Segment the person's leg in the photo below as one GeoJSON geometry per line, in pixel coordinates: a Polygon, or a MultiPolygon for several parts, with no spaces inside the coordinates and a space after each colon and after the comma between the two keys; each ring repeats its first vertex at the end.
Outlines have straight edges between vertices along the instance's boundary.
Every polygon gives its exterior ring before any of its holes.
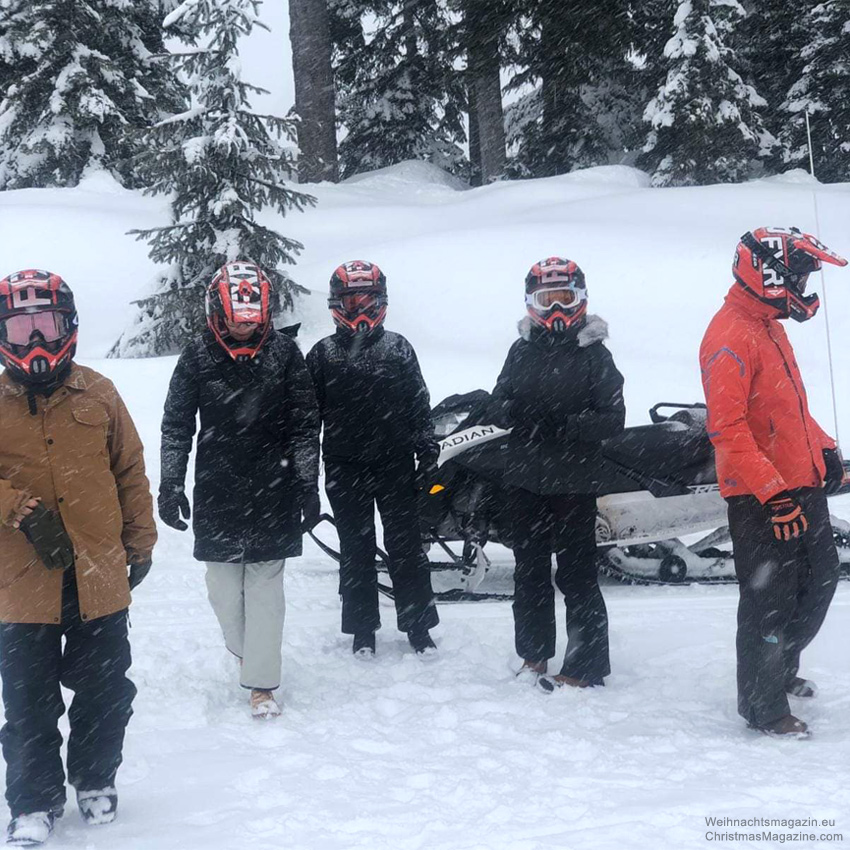
{"type": "Polygon", "coordinates": [[[753,497],[735,497],[730,499],[728,512],[736,574],[739,586],[738,627],[736,641],[739,714],[751,725],[757,727],[767,726],[790,713],[785,687],[785,646],[788,628],[793,618],[797,603],[799,560],[805,557],[805,546],[798,541],[772,542],[765,508],[753,497]]]}
{"type": "Polygon", "coordinates": [[[398,630],[409,634],[422,635],[438,624],[439,620],[431,582],[430,565],[422,547],[418,500],[413,457],[409,456],[387,465],[377,476],[376,500],[383,527],[383,540],[389,560],[389,570],[394,593],[398,630]]]}
{"type": "Polygon", "coordinates": [[[36,812],[51,811],[62,813],[65,801],[65,775],[60,753],[62,738],[58,728],[58,721],[64,711],[60,688],[62,625],[51,625],[0,623],[0,672],[6,723],[0,731],[0,742],[6,766],[6,799],[13,817],[36,812]]]}
{"type": "Polygon", "coordinates": [[[515,630],[515,645],[517,654],[527,662],[542,664],[555,655],[556,641],[556,623],[551,568],[553,517],[546,497],[537,495],[525,490],[515,489],[508,496],[511,514],[515,563],[515,589],[513,607],[515,630]]]}
{"type": "Polygon", "coordinates": [[[245,623],[244,577],[245,573],[243,565],[236,563],[206,562],[206,582],[209,601],[219,623],[225,642],[226,649],[242,660],[244,655],[245,623]]]}
{"type": "Polygon", "coordinates": [[[70,732],[68,744],[68,775],[70,784],[80,792],[114,788],[117,771],[121,763],[125,730],[132,714],[132,704],[137,689],[127,675],[131,662],[127,614],[125,610],[88,622],[77,620],[65,626],[66,641],[62,664],[62,684],[75,693],[69,710],[70,732]]]}
{"type": "Polygon", "coordinates": [[[798,673],[801,653],[817,635],[823,623],[835,592],[840,572],[840,566],[832,531],[827,500],[822,490],[808,490],[803,492],[801,498],[809,526],[804,539],[805,558],[801,558],[798,567],[798,591],[796,608],[787,629],[784,648],[786,689],[792,686],[798,673]]]}
{"type": "Polygon", "coordinates": [[[245,564],[244,596],[245,600],[245,632],[243,662],[241,672],[241,683],[243,687],[259,690],[275,690],[280,686],[281,664],[281,651],[285,613],[284,574],[285,560],[280,560],[245,564]]]}
{"type": "Polygon", "coordinates": [[[340,593],[342,600],[342,620],[341,629],[344,634],[360,635],[373,633],[381,626],[378,601],[378,578],[375,564],[376,536],[374,518],[374,477],[369,468],[362,464],[325,460],[325,489],[333,511],[340,545],[340,593]]]}
{"type": "Polygon", "coordinates": [[[555,581],[565,598],[568,645],[560,675],[582,682],[600,684],[610,671],[607,609],[599,585],[595,531],[597,511],[595,496],[567,496],[553,498],[551,502],[554,514],[557,567],[555,581]]]}

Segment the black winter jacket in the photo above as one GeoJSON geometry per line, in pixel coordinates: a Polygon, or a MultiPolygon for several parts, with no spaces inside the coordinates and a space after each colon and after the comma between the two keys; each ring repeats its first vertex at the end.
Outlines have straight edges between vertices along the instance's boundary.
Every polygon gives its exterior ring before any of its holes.
{"type": "Polygon", "coordinates": [[[197,560],[240,563],[280,559],[302,554],[300,521],[301,495],[309,488],[317,488],[319,418],[313,387],[298,345],[288,336],[274,331],[253,361],[237,364],[226,354],[208,330],[183,351],[171,380],[162,424],[161,481],[183,485],[196,427],[196,413],[200,410],[200,429],[197,444],[193,506],[194,553],[197,560]]]}
{"type": "Polygon", "coordinates": [[[413,348],[403,336],[380,328],[374,334],[353,337],[339,331],[319,341],[307,355],[306,362],[313,379],[324,429],[322,449],[325,458],[370,462],[382,460],[389,455],[408,455],[414,452],[419,460],[436,459],[439,449],[433,431],[429,395],[413,348]]]}
{"type": "Polygon", "coordinates": [[[625,407],[623,397],[623,380],[602,340],[608,337],[606,322],[592,315],[578,335],[565,338],[540,331],[527,320],[520,324],[521,338],[511,347],[493,393],[488,417],[493,423],[512,430],[508,443],[506,479],[511,485],[539,494],[596,494],[602,491],[600,442],[623,432],[625,422],[625,407]]]}

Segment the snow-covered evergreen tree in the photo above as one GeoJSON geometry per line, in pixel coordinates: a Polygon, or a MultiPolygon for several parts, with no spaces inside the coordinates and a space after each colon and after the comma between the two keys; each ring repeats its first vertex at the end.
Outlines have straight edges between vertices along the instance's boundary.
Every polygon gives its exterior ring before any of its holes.
{"type": "Polygon", "coordinates": [[[613,148],[622,149],[621,124],[624,101],[621,80],[628,50],[629,4],[626,0],[613,0],[605,4],[590,4],[580,0],[521,0],[515,26],[517,50],[514,62],[520,69],[509,84],[512,89],[526,90],[525,94],[508,109],[508,143],[519,148],[512,162],[512,172],[524,176],[544,176],[568,172],[575,168],[609,163],[613,148]]]}
{"type": "Polygon", "coordinates": [[[806,14],[803,27],[809,36],[809,42],[800,55],[805,64],[801,77],[790,89],[782,108],[785,118],[782,138],[785,163],[807,168],[809,163],[805,113],[809,111],[812,129],[815,172],[820,180],[828,182],[850,181],[850,0],[830,0],[817,5],[806,14]]]}
{"type": "Polygon", "coordinates": [[[340,45],[338,59],[338,117],[347,133],[340,146],[340,160],[343,176],[384,167],[409,159],[427,160],[455,173],[462,172],[467,166],[461,146],[465,139],[463,120],[465,93],[462,75],[447,58],[449,25],[445,0],[335,0],[336,14],[361,27],[365,15],[369,15],[375,31],[357,40],[363,47],[354,54],[348,44],[340,45]]]}
{"type": "Polygon", "coordinates": [[[270,275],[280,308],[291,308],[298,288],[283,270],[303,246],[258,222],[256,215],[268,207],[283,215],[314,203],[314,199],[287,185],[295,164],[281,140],[294,137],[291,120],[255,113],[250,106],[250,95],[263,91],[242,79],[237,42],[263,23],[258,18],[260,0],[185,0],[166,19],[166,28],[177,26],[193,36],[194,45],[172,59],[188,81],[192,97],[191,109],[163,120],[146,134],[147,153],[137,162],[149,193],[171,195],[171,224],[133,233],[151,243],[150,258],[169,267],[159,278],[154,294],[138,302],[140,310],[133,327],[122,336],[110,352],[111,356],[149,356],[180,351],[187,338],[203,328],[203,293],[217,268],[239,258],[257,263],[270,275]]]}
{"type": "Polygon", "coordinates": [[[777,141],[765,127],[760,111],[767,105],[755,88],[744,81],[735,66],[735,57],[727,42],[732,30],[747,14],[737,0],[681,0],[674,18],[675,33],[665,46],[668,69],[665,81],[644,112],[644,119],[651,127],[641,159],[642,165],[652,172],[654,186],[685,185],[739,181],[752,175],[762,159],[770,155],[777,141]]]}
{"type": "Polygon", "coordinates": [[[12,72],[0,106],[0,189],[75,185],[88,167],[103,167],[127,185],[135,185],[132,157],[137,149],[137,132],[159,118],[163,111],[180,109],[185,94],[182,87],[155,54],[161,43],[157,27],[152,26],[163,3],[157,0],[0,0],[0,59],[12,72]]]}

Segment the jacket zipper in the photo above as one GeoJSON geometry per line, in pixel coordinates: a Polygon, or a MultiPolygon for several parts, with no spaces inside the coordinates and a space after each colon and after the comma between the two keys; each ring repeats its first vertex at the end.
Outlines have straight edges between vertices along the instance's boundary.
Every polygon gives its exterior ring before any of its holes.
{"type": "Polygon", "coordinates": [[[819,475],[814,453],[806,421],[805,409],[803,403],[802,397],[795,381],[786,357],[781,347],[768,328],[767,331],[769,337],[776,347],[779,352],[782,359],[784,368],[787,374],[798,399],[803,427],[806,437],[814,472],[819,475]]]}

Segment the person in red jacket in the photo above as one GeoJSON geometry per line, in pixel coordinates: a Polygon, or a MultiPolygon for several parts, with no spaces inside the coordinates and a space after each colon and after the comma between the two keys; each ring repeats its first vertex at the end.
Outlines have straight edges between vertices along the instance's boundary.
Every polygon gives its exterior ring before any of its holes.
{"type": "Polygon", "coordinates": [[[819,426],[810,413],[802,377],[781,319],[810,320],[820,304],[817,294],[806,295],[807,278],[825,262],[844,267],[847,261],[825,247],[817,239],[794,228],[759,228],[741,237],[732,266],[735,282],[705,333],[700,352],[702,378],[708,409],[709,435],[715,448],[717,473],[721,494],[727,501],[736,572],[740,588],[737,641],[738,710],[751,727],[772,735],[807,736],[807,725],[791,714],[787,695],[814,697],[815,684],[798,676],[800,654],[820,630],[835,590],[839,569],[825,496],[841,487],[845,471],[834,440],[819,426]]]}

